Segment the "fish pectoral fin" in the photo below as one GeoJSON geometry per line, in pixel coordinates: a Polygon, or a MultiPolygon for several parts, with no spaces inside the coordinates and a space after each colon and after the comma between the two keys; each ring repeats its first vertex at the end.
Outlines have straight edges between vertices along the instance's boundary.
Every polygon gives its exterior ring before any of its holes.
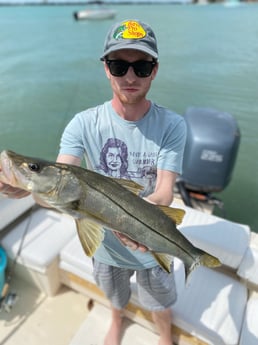
{"type": "Polygon", "coordinates": [[[104,231],[101,225],[98,224],[86,218],[82,218],[80,219],[76,219],[76,223],[78,235],[82,246],[87,256],[92,257],[97,248],[98,248],[104,237],[104,231]]]}
{"type": "Polygon", "coordinates": [[[144,189],[141,185],[131,180],[124,179],[112,178],[114,181],[121,185],[128,190],[137,195],[138,195],[140,191],[144,189]]]}
{"type": "Polygon", "coordinates": [[[182,221],[185,214],[185,210],[177,208],[170,207],[161,205],[158,205],[158,206],[167,216],[171,218],[176,225],[179,225],[182,221]]]}
{"type": "Polygon", "coordinates": [[[167,272],[170,273],[171,271],[171,265],[173,261],[173,257],[169,255],[160,253],[152,252],[152,254],[161,267],[167,272]]]}

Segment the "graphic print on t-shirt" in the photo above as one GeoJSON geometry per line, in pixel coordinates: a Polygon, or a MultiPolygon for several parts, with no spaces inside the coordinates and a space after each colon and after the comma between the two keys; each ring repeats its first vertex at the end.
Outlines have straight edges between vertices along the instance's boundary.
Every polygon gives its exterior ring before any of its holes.
{"type": "Polygon", "coordinates": [[[96,170],[101,173],[111,177],[118,178],[131,179],[135,181],[144,186],[144,191],[142,194],[142,196],[150,194],[153,190],[155,186],[157,174],[156,164],[157,156],[156,152],[144,152],[128,151],[128,147],[122,140],[115,138],[109,138],[106,142],[102,149],[100,153],[99,165],[96,170]]]}

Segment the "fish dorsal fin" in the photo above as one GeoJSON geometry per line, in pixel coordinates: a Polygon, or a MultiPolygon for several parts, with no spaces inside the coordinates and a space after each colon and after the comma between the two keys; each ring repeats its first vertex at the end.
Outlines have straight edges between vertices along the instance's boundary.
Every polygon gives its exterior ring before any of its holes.
{"type": "Polygon", "coordinates": [[[167,216],[171,218],[176,225],[179,225],[182,221],[185,214],[185,211],[182,209],[176,208],[160,205],[157,206],[167,215],[167,216]]]}
{"type": "Polygon", "coordinates": [[[140,191],[144,189],[141,185],[131,180],[123,179],[113,178],[113,180],[128,190],[137,195],[138,195],[140,191]]]}
{"type": "Polygon", "coordinates": [[[76,219],[76,223],[78,235],[82,246],[87,256],[92,257],[97,248],[98,248],[104,237],[104,232],[102,226],[86,218],[82,218],[80,219],[76,219]]]}
{"type": "Polygon", "coordinates": [[[152,254],[161,267],[167,272],[170,273],[171,271],[171,266],[173,259],[173,257],[169,255],[160,253],[152,252],[152,254]]]}

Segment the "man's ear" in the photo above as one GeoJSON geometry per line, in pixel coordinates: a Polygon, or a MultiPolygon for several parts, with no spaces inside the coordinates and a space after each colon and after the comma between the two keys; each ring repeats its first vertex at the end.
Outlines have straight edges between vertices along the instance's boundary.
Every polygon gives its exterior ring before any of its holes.
{"type": "Polygon", "coordinates": [[[154,67],[151,75],[151,79],[154,80],[157,74],[159,66],[159,65],[158,61],[157,63],[154,67]]]}
{"type": "Polygon", "coordinates": [[[105,60],[103,63],[105,72],[108,79],[110,79],[110,72],[108,67],[106,63],[105,64],[105,60]]]}

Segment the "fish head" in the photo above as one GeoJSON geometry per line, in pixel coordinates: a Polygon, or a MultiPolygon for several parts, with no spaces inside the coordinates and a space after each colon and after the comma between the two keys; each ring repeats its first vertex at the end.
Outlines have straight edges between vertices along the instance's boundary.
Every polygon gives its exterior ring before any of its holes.
{"type": "Polygon", "coordinates": [[[1,152],[0,157],[0,164],[1,170],[0,180],[3,182],[41,196],[45,200],[54,202],[58,202],[61,200],[64,202],[72,201],[78,197],[76,191],[79,190],[77,181],[68,165],[51,162],[37,158],[28,157],[6,150],[1,152]]]}

